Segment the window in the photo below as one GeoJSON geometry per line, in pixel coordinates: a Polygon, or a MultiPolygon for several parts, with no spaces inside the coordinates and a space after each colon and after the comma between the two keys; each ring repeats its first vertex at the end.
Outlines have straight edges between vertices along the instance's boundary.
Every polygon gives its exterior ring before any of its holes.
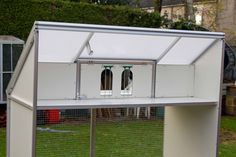
{"type": "Polygon", "coordinates": [[[101,82],[100,91],[100,95],[107,96],[113,95],[112,94],[112,88],[113,78],[113,74],[111,70],[112,66],[113,65],[104,65],[104,69],[101,74],[101,82]]]}
{"type": "Polygon", "coordinates": [[[121,95],[132,95],[132,90],[133,78],[133,74],[131,70],[130,70],[132,66],[123,66],[124,70],[122,73],[121,78],[121,95]]]}
{"type": "Polygon", "coordinates": [[[23,48],[23,44],[3,44],[2,47],[2,71],[0,71],[0,78],[3,80],[0,80],[1,85],[0,86],[2,88],[0,94],[0,99],[5,100],[6,100],[6,95],[5,91],[9,82],[11,78],[11,76],[15,68],[17,62],[20,56],[21,52],[23,48]]]}
{"type": "Polygon", "coordinates": [[[12,60],[13,64],[12,62],[13,68],[12,66],[13,70],[14,70],[16,66],[17,63],[22,51],[23,47],[23,45],[21,44],[13,44],[12,47],[12,60]]]}

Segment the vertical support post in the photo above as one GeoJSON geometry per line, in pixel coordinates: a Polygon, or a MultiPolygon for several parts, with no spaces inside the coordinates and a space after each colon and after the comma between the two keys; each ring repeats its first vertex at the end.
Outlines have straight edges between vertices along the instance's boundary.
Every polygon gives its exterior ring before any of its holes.
{"type": "Polygon", "coordinates": [[[38,55],[39,39],[39,34],[38,29],[35,29],[34,36],[35,46],[35,50],[34,54],[35,52],[34,61],[34,74],[33,78],[34,82],[33,89],[33,123],[32,132],[33,130],[32,137],[32,157],[35,157],[36,155],[36,133],[37,129],[36,131],[37,125],[37,96],[38,80],[38,55]]]}
{"type": "Polygon", "coordinates": [[[81,78],[81,64],[79,60],[77,60],[76,65],[76,88],[75,95],[76,93],[75,98],[76,99],[78,99],[76,100],[80,99],[80,94],[81,96],[80,92],[81,78]]]}
{"type": "MultiPolygon", "coordinates": [[[[151,98],[155,98],[156,88],[156,71],[157,61],[155,61],[157,60],[153,61],[152,68],[152,75],[151,90],[151,98]]],[[[151,110],[149,106],[147,109],[148,120],[149,118],[150,120],[150,112],[151,110]]]]}
{"type": "Polygon", "coordinates": [[[4,93],[3,88],[3,47],[1,43],[0,45],[0,101],[3,101],[3,91],[4,93]]]}
{"type": "Polygon", "coordinates": [[[216,153],[216,157],[220,156],[219,155],[219,147],[220,139],[219,137],[220,133],[220,129],[221,125],[220,127],[221,117],[221,113],[222,97],[222,92],[223,78],[224,66],[223,62],[224,64],[225,50],[225,39],[222,39],[222,50],[221,65],[221,69],[220,84],[220,88],[219,92],[220,90],[219,97],[219,103],[217,107],[218,107],[218,123],[217,138],[216,153]]]}
{"type": "Polygon", "coordinates": [[[7,146],[6,151],[7,157],[10,157],[10,103],[9,94],[7,97],[7,146]]]}
{"type": "Polygon", "coordinates": [[[151,98],[155,98],[156,86],[156,71],[157,61],[153,61],[152,68],[152,75],[151,90],[151,98]]]}
{"type": "Polygon", "coordinates": [[[90,157],[95,157],[96,155],[96,147],[95,149],[96,145],[96,110],[95,108],[91,108],[91,114],[90,112],[91,116],[90,129],[90,157]]]}

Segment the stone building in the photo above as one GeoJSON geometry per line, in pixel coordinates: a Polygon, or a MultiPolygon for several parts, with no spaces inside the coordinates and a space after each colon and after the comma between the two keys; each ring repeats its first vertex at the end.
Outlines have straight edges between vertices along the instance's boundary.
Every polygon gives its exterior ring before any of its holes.
{"type": "MultiPolygon", "coordinates": [[[[232,47],[236,47],[236,1],[234,0],[194,0],[193,7],[194,7],[195,19],[196,24],[208,29],[212,31],[221,31],[226,33],[226,40],[232,47]]],[[[165,15],[170,19],[174,21],[182,20],[185,16],[185,0],[163,0],[162,7],[161,15],[165,15]]],[[[153,0],[144,0],[140,2],[140,6],[145,10],[149,12],[153,12],[154,10],[154,5],[153,0]]]]}

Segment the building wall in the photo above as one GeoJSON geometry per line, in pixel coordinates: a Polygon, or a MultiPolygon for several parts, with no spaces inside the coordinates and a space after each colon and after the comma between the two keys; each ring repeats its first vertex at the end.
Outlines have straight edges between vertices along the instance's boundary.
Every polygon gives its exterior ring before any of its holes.
{"type": "Polygon", "coordinates": [[[218,3],[219,9],[219,11],[218,11],[216,23],[217,23],[217,29],[218,31],[222,31],[226,33],[226,40],[230,45],[235,46],[236,46],[236,1],[234,0],[219,0],[219,5],[218,3]]]}
{"type": "MultiPolygon", "coordinates": [[[[213,31],[221,31],[226,33],[226,41],[232,46],[236,46],[236,1],[234,0],[219,0],[218,2],[215,0],[208,0],[210,1],[200,2],[195,2],[194,5],[195,16],[196,20],[196,24],[203,26],[203,27],[213,31]]],[[[173,5],[163,6],[162,9],[161,15],[165,15],[166,14],[168,18],[174,20],[172,21],[177,21],[184,17],[185,12],[185,8],[184,4],[180,4],[178,5],[173,5]]]]}

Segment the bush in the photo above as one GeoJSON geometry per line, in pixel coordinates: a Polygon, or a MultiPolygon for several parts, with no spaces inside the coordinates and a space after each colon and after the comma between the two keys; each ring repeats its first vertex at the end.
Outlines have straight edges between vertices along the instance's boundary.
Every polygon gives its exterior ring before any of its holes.
{"type": "Polygon", "coordinates": [[[58,0],[8,0],[0,1],[0,34],[5,35],[13,35],[18,37],[24,40],[26,40],[34,21],[53,21],[64,22],[81,23],[94,24],[117,25],[131,26],[148,27],[152,27],[156,28],[160,27],[161,21],[161,16],[157,13],[148,13],[138,9],[131,9],[127,7],[121,6],[98,5],[94,4],[82,3],[66,1],[58,0]]]}

